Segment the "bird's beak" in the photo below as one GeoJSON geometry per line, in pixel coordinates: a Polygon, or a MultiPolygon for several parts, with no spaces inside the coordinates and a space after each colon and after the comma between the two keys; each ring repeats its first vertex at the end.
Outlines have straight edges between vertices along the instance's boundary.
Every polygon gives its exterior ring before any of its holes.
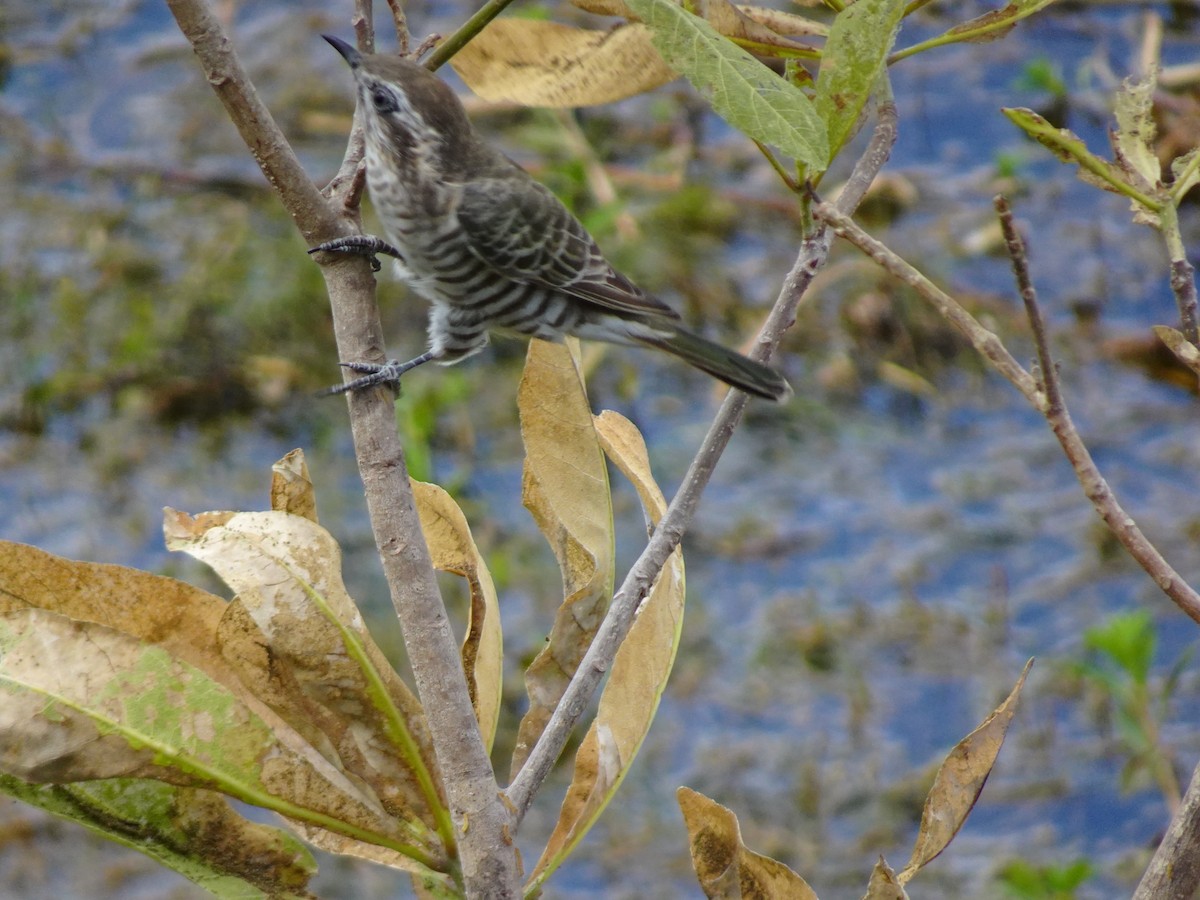
{"type": "Polygon", "coordinates": [[[357,68],[362,60],[362,55],[356,48],[339,38],[328,35],[321,36],[340,53],[352,69],[357,68]]]}

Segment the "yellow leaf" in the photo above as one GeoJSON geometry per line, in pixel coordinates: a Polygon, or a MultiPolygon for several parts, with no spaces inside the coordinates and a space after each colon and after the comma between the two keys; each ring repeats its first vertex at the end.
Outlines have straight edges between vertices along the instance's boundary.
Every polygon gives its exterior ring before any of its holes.
{"type": "Polygon", "coordinates": [[[490,750],[494,739],[502,697],[503,645],[499,606],[492,577],[472,538],[468,524],[461,510],[448,493],[439,486],[412,480],[412,486],[422,528],[434,565],[437,569],[459,575],[467,580],[471,599],[469,618],[462,650],[463,665],[473,705],[485,746],[490,750]]]}
{"type": "Polygon", "coordinates": [[[284,690],[300,693],[276,712],[300,731],[311,726],[296,719],[310,704],[323,708],[321,716],[306,713],[316,727],[324,729],[346,769],[371,786],[386,810],[419,831],[419,838],[431,848],[440,842],[428,831],[435,828],[444,839],[450,828],[429,734],[420,705],[375,644],[342,581],[340,549],[327,531],[308,519],[280,512],[206,513],[193,517],[168,509],[164,522],[168,548],[185,552],[209,564],[235,592],[270,648],[259,664],[275,668],[284,690]]]}
{"type": "Polygon", "coordinates": [[[489,101],[509,101],[529,106],[576,107],[608,103],[654,89],[677,77],[651,44],[650,29],[640,24],[625,24],[609,30],[587,30],[551,22],[520,19],[496,19],[452,58],[451,64],[473,93],[489,101]]]}
{"type": "MultiPolygon", "coordinates": [[[[673,665],[681,631],[685,594],[684,566],[681,552],[677,547],[642,605],[626,638],[616,656],[594,720],[576,754],[573,777],[554,830],[532,874],[531,884],[542,883],[589,830],[621,783],[648,732],[673,665]]],[[[648,456],[642,436],[630,421],[608,410],[595,418],[596,433],[611,462],[634,484],[651,523],[658,523],[667,504],[651,473],[648,456]]]]}
{"type": "Polygon", "coordinates": [[[606,613],[613,589],[614,541],[607,469],[593,424],[578,363],[576,342],[559,345],[532,340],[518,395],[522,434],[526,449],[522,498],[556,555],[563,578],[565,598],[556,615],[547,643],[525,673],[530,707],[520,725],[511,771],[518,771],[551,714],[606,613]]]}

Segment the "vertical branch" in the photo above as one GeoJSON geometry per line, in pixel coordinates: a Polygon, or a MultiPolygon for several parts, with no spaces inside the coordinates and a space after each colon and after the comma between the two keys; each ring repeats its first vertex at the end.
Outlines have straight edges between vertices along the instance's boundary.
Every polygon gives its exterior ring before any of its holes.
{"type": "MultiPolygon", "coordinates": [[[[478,729],[459,656],[419,522],[395,422],[391,393],[378,389],[348,396],[352,434],[376,543],[397,613],[457,834],[442,834],[452,854],[457,839],[465,890],[470,897],[515,898],[520,890],[520,865],[512,839],[512,814],[501,802],[493,771],[478,729]]],[[[329,191],[335,202],[327,202],[308,177],[249,80],[221,26],[203,0],[168,0],[168,5],[200,61],[206,75],[263,172],[308,243],[313,244],[358,231],[358,198],[361,193],[361,138],[352,138],[343,164],[329,191]]],[[[340,359],[383,359],[383,337],[376,304],[374,279],[366,259],[342,258],[321,267],[331,299],[340,359]]],[[[362,44],[371,41],[370,5],[362,1],[356,6],[355,29],[362,44]]]]}
{"type": "Polygon", "coordinates": [[[1187,258],[1186,249],[1180,229],[1177,210],[1173,198],[1168,197],[1158,212],[1159,228],[1163,236],[1170,261],[1170,286],[1177,303],[1180,317],[1180,328],[1187,341],[1200,348],[1200,325],[1198,325],[1197,294],[1193,267],[1187,258]]]}
{"type": "MultiPolygon", "coordinates": [[[[398,48],[401,55],[407,56],[409,52],[410,33],[408,28],[406,16],[402,2],[398,0],[387,0],[392,17],[398,41],[398,48]]],[[[372,43],[369,49],[374,50],[372,43]]]]}
{"type": "Polygon", "coordinates": [[[1056,367],[1050,353],[1045,324],[1030,275],[1025,245],[1016,227],[1011,209],[1005,197],[997,195],[993,201],[996,208],[1020,295],[1030,323],[1041,373],[1041,387],[1045,397],[1046,415],[1050,416],[1061,412],[1062,400],[1056,367]]]}
{"type": "Polygon", "coordinates": [[[1193,900],[1200,885],[1200,766],[1196,766],[1190,784],[1133,896],[1133,900],[1193,900]]]}

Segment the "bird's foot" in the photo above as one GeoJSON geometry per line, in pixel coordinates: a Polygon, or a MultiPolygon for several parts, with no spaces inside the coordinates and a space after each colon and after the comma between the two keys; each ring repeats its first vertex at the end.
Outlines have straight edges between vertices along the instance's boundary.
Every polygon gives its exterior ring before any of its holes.
{"type": "Polygon", "coordinates": [[[390,360],[385,364],[355,363],[340,363],[344,367],[362,376],[343,384],[332,386],[319,393],[324,396],[355,392],[379,385],[387,385],[393,387],[398,397],[400,393],[400,378],[405,370],[399,360],[390,360]]]}
{"type": "Polygon", "coordinates": [[[343,237],[317,245],[307,251],[310,255],[319,252],[337,252],[364,256],[370,259],[372,271],[377,272],[382,268],[376,255],[380,254],[392,257],[404,262],[403,256],[399,250],[387,242],[375,236],[362,234],[343,237]]]}
{"type": "Polygon", "coordinates": [[[354,392],[379,385],[392,386],[399,397],[400,391],[400,381],[402,376],[411,369],[435,358],[431,351],[408,361],[390,360],[383,364],[352,362],[339,365],[363,376],[349,382],[331,387],[320,393],[325,396],[354,392]]]}

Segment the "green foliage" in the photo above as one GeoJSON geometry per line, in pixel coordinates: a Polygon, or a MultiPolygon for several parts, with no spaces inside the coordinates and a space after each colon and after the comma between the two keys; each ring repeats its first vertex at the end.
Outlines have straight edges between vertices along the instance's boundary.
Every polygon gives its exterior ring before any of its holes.
{"type": "Polygon", "coordinates": [[[853,135],[865,104],[882,79],[886,79],[886,61],[906,6],[901,0],[859,0],[837,16],[822,55],[820,72],[816,86],[815,107],[827,126],[831,158],[835,155],[853,135]]]}
{"type": "Polygon", "coordinates": [[[1077,673],[1100,690],[1113,715],[1114,726],[1128,760],[1122,774],[1122,782],[1127,789],[1139,774],[1149,774],[1170,804],[1178,800],[1179,791],[1170,750],[1162,744],[1160,730],[1181,673],[1191,656],[1190,651],[1181,655],[1161,685],[1155,686],[1150,676],[1156,648],[1156,636],[1151,615],[1143,610],[1115,615],[1084,633],[1084,645],[1087,655],[1073,667],[1077,673]]]}
{"type": "Polygon", "coordinates": [[[655,46],[671,66],[682,74],[709,99],[715,111],[733,126],[760,143],[775,147],[815,171],[824,171],[831,156],[825,125],[808,96],[797,87],[779,78],[751,55],[721,35],[708,23],[667,0],[629,0],[629,7],[653,29],[655,46]]]}
{"type": "Polygon", "coordinates": [[[1020,90],[1042,92],[1047,93],[1055,97],[1061,97],[1067,95],[1067,88],[1062,76],[1061,66],[1056,62],[1046,57],[1042,56],[1031,60],[1023,67],[1020,75],[1015,81],[1014,86],[1020,90]]]}
{"type": "Polygon", "coordinates": [[[998,878],[1008,895],[1019,900],[1073,900],[1076,896],[1076,889],[1092,877],[1095,869],[1087,859],[1079,859],[1069,864],[1060,866],[1050,865],[1036,865],[1023,861],[1015,861],[1008,864],[999,872],[998,878]]]}

